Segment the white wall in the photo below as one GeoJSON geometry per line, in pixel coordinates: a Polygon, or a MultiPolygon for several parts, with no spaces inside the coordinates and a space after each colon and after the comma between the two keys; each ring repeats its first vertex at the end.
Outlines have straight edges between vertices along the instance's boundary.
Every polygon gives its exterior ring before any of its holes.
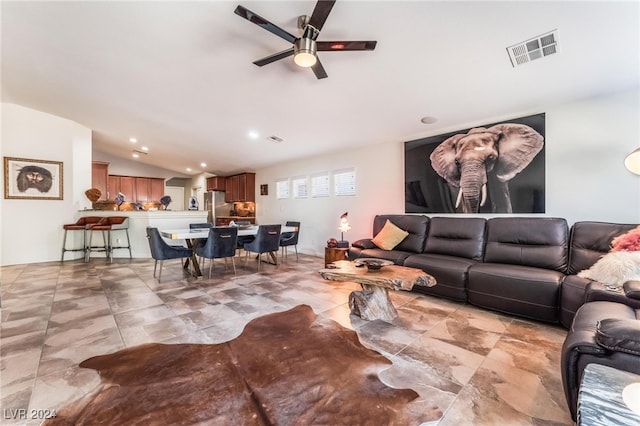
{"type": "Polygon", "coordinates": [[[626,170],[623,163],[626,156],[640,145],[640,92],[634,91],[559,106],[547,109],[546,123],[547,155],[546,179],[547,187],[547,213],[564,217],[570,221],[595,220],[628,223],[640,223],[640,177],[626,170]]]}
{"type": "MultiPolygon", "coordinates": [[[[636,90],[532,111],[532,113],[546,112],[546,217],[565,217],[570,225],[576,221],[587,220],[633,223],[640,223],[640,177],[630,173],[622,166],[625,156],[640,145],[640,127],[639,92],[636,90]]],[[[352,229],[344,238],[353,241],[370,236],[374,214],[404,213],[404,141],[394,141],[349,151],[344,151],[286,163],[256,171],[256,185],[269,184],[269,196],[260,196],[258,189],[256,207],[258,223],[283,223],[288,220],[301,220],[300,251],[322,256],[326,240],[331,237],[339,237],[338,226],[340,214],[347,210],[352,229]],[[276,179],[339,169],[348,167],[356,167],[357,196],[277,200],[275,193],[276,179]]],[[[489,122],[529,115],[522,113],[511,117],[498,117],[484,121],[489,122]]],[[[482,123],[463,123],[453,131],[482,123]]]]}
{"type": "MultiPolygon", "coordinates": [[[[90,203],[84,195],[84,191],[91,188],[91,130],[71,121],[16,105],[3,103],[2,108],[1,152],[2,156],[58,161],[63,162],[63,200],[36,200],[2,199],[0,207],[0,225],[1,230],[0,261],[1,265],[7,265],[60,260],[63,231],[62,225],[76,220],[78,210],[90,207],[90,203]]],[[[4,173],[1,178],[4,189],[4,173]]]]}
{"type": "Polygon", "coordinates": [[[256,206],[257,222],[262,224],[273,223],[285,223],[288,219],[302,222],[298,249],[302,252],[323,256],[327,239],[333,237],[339,239],[340,235],[338,229],[340,215],[348,210],[352,230],[345,234],[344,239],[354,241],[370,234],[374,213],[404,213],[404,195],[403,146],[400,142],[389,143],[315,157],[311,159],[299,160],[256,171],[256,206]],[[356,196],[334,196],[319,198],[277,200],[275,183],[277,179],[343,169],[352,167],[356,169],[356,196]],[[259,196],[260,184],[269,184],[269,196],[259,196]]]}

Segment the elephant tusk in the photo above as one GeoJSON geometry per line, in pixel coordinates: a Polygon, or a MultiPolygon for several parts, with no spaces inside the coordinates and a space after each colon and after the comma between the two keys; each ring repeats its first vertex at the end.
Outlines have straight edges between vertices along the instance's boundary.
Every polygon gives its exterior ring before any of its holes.
{"type": "Polygon", "coordinates": [[[481,199],[480,206],[484,206],[486,202],[487,195],[487,191],[486,184],[483,184],[482,188],[481,189],[481,199]]]}
{"type": "Polygon", "coordinates": [[[456,210],[460,205],[462,200],[462,197],[463,193],[461,188],[460,190],[457,197],[455,206],[456,210]]]}

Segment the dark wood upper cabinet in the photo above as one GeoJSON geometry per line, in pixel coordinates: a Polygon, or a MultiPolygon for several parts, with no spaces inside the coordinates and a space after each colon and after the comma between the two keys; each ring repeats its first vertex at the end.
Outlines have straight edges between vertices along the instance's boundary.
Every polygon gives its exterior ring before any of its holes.
{"type": "Polygon", "coordinates": [[[154,203],[158,203],[165,193],[165,183],[164,179],[152,178],[150,183],[151,189],[150,198],[154,203]]]}
{"type": "Polygon", "coordinates": [[[119,190],[113,195],[114,199],[118,192],[122,192],[125,197],[125,202],[135,202],[137,199],[136,184],[135,179],[137,178],[126,176],[120,176],[120,185],[119,190]]]}
{"type": "Polygon", "coordinates": [[[255,202],[255,173],[244,173],[226,177],[225,202],[255,202]]]}
{"type": "Polygon", "coordinates": [[[160,203],[160,198],[164,195],[165,187],[163,178],[152,178],[112,175],[108,175],[108,183],[109,201],[114,201],[116,195],[120,192],[124,194],[126,203],[160,203]]]}
{"type": "Polygon", "coordinates": [[[151,202],[151,193],[150,178],[140,177],[136,177],[135,180],[136,196],[135,201],[140,203],[144,203],[151,202]]]}
{"type": "Polygon", "coordinates": [[[213,176],[215,177],[210,177],[206,179],[207,192],[208,191],[226,191],[226,178],[222,176],[213,176]]]}
{"type": "Polygon", "coordinates": [[[92,188],[95,188],[101,191],[101,195],[97,202],[104,201],[108,200],[108,167],[109,163],[105,162],[92,162],[92,188]]]}

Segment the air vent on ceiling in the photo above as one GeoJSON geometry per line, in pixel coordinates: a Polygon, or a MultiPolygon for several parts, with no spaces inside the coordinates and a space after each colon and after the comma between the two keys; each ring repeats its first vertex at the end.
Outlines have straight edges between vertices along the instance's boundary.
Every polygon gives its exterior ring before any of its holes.
{"type": "Polygon", "coordinates": [[[272,142],[279,143],[283,142],[285,140],[279,137],[274,135],[271,136],[267,137],[266,139],[272,142]]]}
{"type": "Polygon", "coordinates": [[[512,46],[506,47],[513,67],[519,66],[534,60],[554,54],[558,52],[558,34],[557,30],[552,30],[552,31],[512,46]]]}

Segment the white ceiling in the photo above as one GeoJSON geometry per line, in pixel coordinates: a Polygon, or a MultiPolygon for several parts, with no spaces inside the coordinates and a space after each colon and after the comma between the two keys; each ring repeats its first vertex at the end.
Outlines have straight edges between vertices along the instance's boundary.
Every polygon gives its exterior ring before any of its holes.
{"type": "Polygon", "coordinates": [[[130,159],[133,146],[128,140],[133,135],[151,151],[139,161],[179,172],[226,174],[256,169],[289,160],[352,147],[414,139],[501,117],[514,119],[520,113],[542,112],[551,105],[639,87],[640,16],[638,1],[567,2],[337,1],[317,40],[378,40],[373,52],[319,52],[319,56],[329,78],[317,81],[311,70],[295,67],[291,57],[260,68],[251,62],[290,47],[288,43],[233,13],[238,3],[297,36],[296,17],[312,12],[316,1],[238,1],[195,2],[1,2],[2,70],[2,101],[15,103],[70,119],[94,130],[94,149],[130,159]],[[506,47],[557,28],[560,53],[513,69],[506,47]],[[436,116],[439,121],[428,126],[420,122],[421,116],[436,116]],[[246,134],[252,129],[260,132],[259,140],[250,140],[246,134]],[[277,144],[264,139],[273,134],[286,140],[277,144]]]}

